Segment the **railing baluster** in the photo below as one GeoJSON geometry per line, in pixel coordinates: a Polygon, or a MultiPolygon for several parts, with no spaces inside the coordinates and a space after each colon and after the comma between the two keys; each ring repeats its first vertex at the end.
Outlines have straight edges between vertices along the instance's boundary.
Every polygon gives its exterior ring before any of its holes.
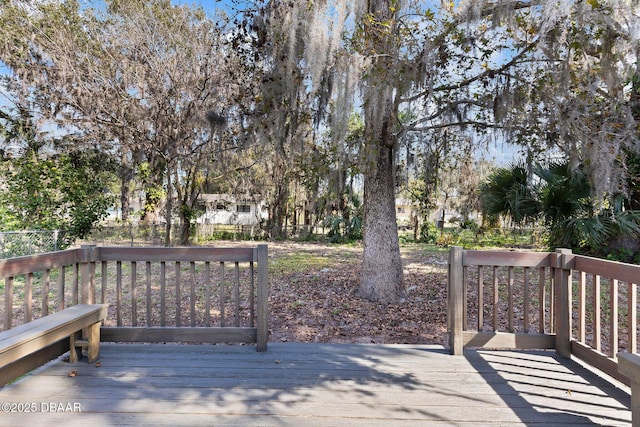
{"type": "Polygon", "coordinates": [[[166,326],[166,297],[165,292],[166,294],[166,265],[165,261],[161,261],[160,266],[160,326],[166,326]]]}
{"type": "Polygon", "coordinates": [[[181,327],[181,288],[180,284],[181,268],[181,264],[178,260],[175,263],[175,299],[176,297],[175,304],[175,322],[177,327],[181,327]]]}
{"type": "Polygon", "coordinates": [[[220,326],[223,327],[225,326],[225,270],[225,266],[224,262],[220,262],[221,277],[220,280],[219,300],[220,308],[220,326]]]}
{"type": "Polygon", "coordinates": [[[191,261],[190,264],[190,271],[191,275],[190,284],[190,311],[191,327],[195,327],[196,323],[196,293],[195,289],[196,277],[196,273],[195,262],[191,261]]]}
{"type": "Polygon", "coordinates": [[[483,317],[484,313],[484,300],[483,295],[484,291],[483,280],[483,267],[481,264],[478,268],[478,328],[478,332],[483,330],[484,321],[483,317]]]}
{"type": "Polygon", "coordinates": [[[208,260],[205,264],[205,326],[210,328],[211,324],[211,274],[210,263],[208,260]]]}
{"type": "Polygon", "coordinates": [[[151,262],[146,260],[145,265],[146,269],[145,273],[146,277],[146,326],[149,327],[152,325],[152,300],[151,277],[151,262]]]}
{"type": "Polygon", "coordinates": [[[64,310],[65,306],[65,270],[64,265],[58,268],[57,292],[58,294],[58,311],[64,310]]]}
{"type": "Polygon", "coordinates": [[[101,303],[103,303],[104,304],[107,300],[107,294],[108,288],[107,290],[108,282],[108,273],[107,275],[108,268],[108,264],[106,261],[102,261],[101,264],[101,303]]]}
{"type": "Polygon", "coordinates": [[[523,320],[524,324],[523,328],[525,334],[530,332],[530,326],[529,311],[531,307],[530,297],[529,282],[529,267],[524,267],[523,271],[524,281],[524,307],[523,320]]]}
{"type": "Polygon", "coordinates": [[[96,274],[96,262],[92,259],[89,265],[89,286],[88,303],[93,304],[95,303],[96,293],[96,280],[95,282],[96,274]]]}
{"type": "Polygon", "coordinates": [[[117,326],[122,326],[122,261],[117,261],[116,264],[116,310],[117,326]]]}
{"type": "Polygon", "coordinates": [[[250,327],[254,327],[255,325],[255,283],[254,276],[256,273],[254,270],[254,263],[253,260],[250,264],[250,285],[249,296],[250,318],[250,327]]]}
{"type": "Polygon", "coordinates": [[[579,275],[578,288],[578,337],[579,341],[584,343],[586,340],[586,273],[581,271],[579,275]]]}
{"type": "Polygon", "coordinates": [[[235,284],[234,288],[235,308],[235,326],[238,327],[240,326],[240,282],[239,263],[235,261],[235,284]]]}
{"type": "Polygon", "coordinates": [[[5,278],[5,309],[4,330],[8,330],[12,328],[13,316],[13,291],[14,277],[13,276],[5,278]]]}
{"type": "Polygon", "coordinates": [[[609,357],[616,357],[618,350],[618,337],[619,333],[618,322],[618,306],[619,308],[618,299],[618,293],[619,283],[617,279],[610,279],[609,284],[610,292],[609,296],[610,302],[610,312],[609,319],[610,323],[609,330],[610,328],[609,345],[609,357]]]}
{"type": "Polygon", "coordinates": [[[25,323],[29,323],[32,319],[33,313],[33,274],[34,273],[30,272],[25,275],[25,323]]]}
{"type": "MultiPolygon", "coordinates": [[[[80,281],[79,274],[79,264],[74,262],[73,267],[73,278],[72,301],[73,305],[74,305],[78,304],[79,300],[79,285],[80,281]]],[[[106,280],[106,275],[105,273],[105,279],[103,280],[106,280]]]]}
{"type": "Polygon", "coordinates": [[[549,309],[549,330],[552,334],[556,332],[555,322],[556,314],[556,283],[555,276],[551,270],[550,272],[548,301],[549,309]]]}
{"type": "Polygon", "coordinates": [[[508,282],[507,286],[508,298],[508,332],[513,333],[514,331],[514,295],[513,291],[514,279],[513,274],[514,276],[514,269],[511,265],[508,268],[508,282]]]}
{"type": "Polygon", "coordinates": [[[499,310],[499,293],[498,284],[499,286],[498,277],[498,267],[493,265],[493,331],[496,332],[499,330],[499,322],[498,318],[499,310]]]}
{"type": "Polygon", "coordinates": [[[541,266],[538,270],[539,276],[538,288],[539,296],[539,333],[544,334],[546,330],[545,326],[546,312],[546,268],[541,266]]]}
{"type": "Polygon", "coordinates": [[[628,286],[628,332],[628,353],[637,353],[637,283],[629,283],[628,286]]]}
{"type": "Polygon", "coordinates": [[[130,291],[131,298],[131,326],[137,326],[137,290],[136,286],[137,278],[137,266],[136,261],[131,261],[131,293],[130,291]]]}
{"type": "Polygon", "coordinates": [[[49,304],[50,282],[50,269],[45,269],[43,277],[43,286],[42,309],[42,317],[49,315],[49,304]]]}
{"type": "Polygon", "coordinates": [[[601,302],[600,293],[601,281],[599,275],[594,275],[593,280],[593,323],[594,343],[594,347],[597,351],[601,351],[601,302]]]}
{"type": "Polygon", "coordinates": [[[463,312],[463,317],[462,321],[463,331],[468,330],[468,300],[467,302],[468,290],[467,283],[468,275],[467,266],[463,266],[462,271],[462,300],[464,309],[463,312]]]}

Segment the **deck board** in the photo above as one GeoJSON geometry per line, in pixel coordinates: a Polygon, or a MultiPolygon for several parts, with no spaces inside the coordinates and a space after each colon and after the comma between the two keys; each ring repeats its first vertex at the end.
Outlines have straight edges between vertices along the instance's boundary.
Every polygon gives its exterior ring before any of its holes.
{"type": "Polygon", "coordinates": [[[611,384],[572,361],[559,361],[554,352],[515,352],[465,351],[465,357],[454,357],[440,347],[417,345],[369,345],[270,343],[267,353],[257,353],[254,346],[143,344],[105,344],[101,345],[101,367],[90,365],[83,361],[73,365],[58,359],[10,386],[0,389],[0,403],[34,403],[38,413],[1,413],[1,426],[39,426],[61,421],[66,425],[167,425],[303,426],[529,425],[630,425],[629,392],[625,387],[611,384]],[[49,403],[63,404],[63,409],[80,408],[81,412],[51,412],[49,403]],[[78,372],[74,378],[67,375],[72,369],[78,372]]]}

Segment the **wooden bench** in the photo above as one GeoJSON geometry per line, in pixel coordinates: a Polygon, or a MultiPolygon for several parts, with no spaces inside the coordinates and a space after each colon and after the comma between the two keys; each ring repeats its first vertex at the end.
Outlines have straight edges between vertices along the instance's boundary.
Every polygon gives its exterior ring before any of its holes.
{"type": "Polygon", "coordinates": [[[0,369],[56,343],[66,338],[70,338],[69,345],[70,356],[69,361],[73,363],[77,362],[81,348],[86,346],[88,353],[88,362],[92,363],[99,358],[100,328],[101,321],[106,319],[108,304],[80,304],[5,331],[0,332],[0,369]],[[79,334],[86,329],[87,340],[81,340],[79,334]]]}

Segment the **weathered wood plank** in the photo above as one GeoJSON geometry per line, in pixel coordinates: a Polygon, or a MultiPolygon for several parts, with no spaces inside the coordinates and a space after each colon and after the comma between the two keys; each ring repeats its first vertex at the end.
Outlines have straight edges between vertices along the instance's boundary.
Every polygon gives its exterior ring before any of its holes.
{"type": "Polygon", "coordinates": [[[82,413],[3,413],[2,425],[49,425],[53,422],[74,425],[93,423],[104,425],[300,425],[318,426],[457,425],[630,425],[629,393],[610,384],[571,361],[560,361],[553,352],[511,352],[465,351],[465,357],[451,357],[446,349],[416,345],[347,345],[271,343],[267,352],[257,353],[249,346],[208,345],[102,344],[100,368],[85,364],[72,365],[78,375],[68,378],[69,365],[61,361],[50,364],[9,387],[0,390],[0,402],[34,402],[38,405],[65,402],[78,403],[82,413]]]}
{"type": "Polygon", "coordinates": [[[12,277],[27,274],[33,272],[56,268],[62,266],[73,265],[78,262],[78,250],[67,250],[65,251],[53,252],[27,256],[4,259],[0,259],[0,278],[12,277]]]}
{"type": "Polygon", "coordinates": [[[101,329],[102,342],[197,342],[220,343],[251,343],[256,342],[257,336],[256,328],[241,327],[136,327],[105,327],[101,329]]]}
{"type": "Polygon", "coordinates": [[[51,345],[41,349],[32,354],[27,358],[23,358],[4,366],[0,367],[0,387],[31,371],[56,358],[69,350],[69,340],[63,339],[51,345]]]}
{"type": "Polygon", "coordinates": [[[490,332],[481,332],[465,331],[463,337],[463,342],[465,347],[478,348],[505,349],[551,349],[555,348],[555,335],[549,334],[534,334],[512,333],[490,332]]]}
{"type": "Polygon", "coordinates": [[[47,317],[43,317],[19,326],[0,335],[0,366],[4,366],[39,350],[44,347],[54,343],[89,325],[100,321],[106,317],[107,311],[107,305],[88,306],[84,305],[77,305],[60,312],[55,313],[47,317]]]}
{"type": "Polygon", "coordinates": [[[463,262],[464,266],[471,265],[496,266],[519,267],[549,267],[555,259],[555,255],[551,253],[522,252],[512,251],[484,251],[466,250],[463,254],[463,262]]]}
{"type": "Polygon", "coordinates": [[[615,360],[600,352],[584,344],[577,341],[572,341],[571,348],[573,355],[586,363],[596,368],[627,385],[629,385],[629,379],[619,373],[618,369],[618,365],[615,360]]]}
{"type": "Polygon", "coordinates": [[[601,276],[607,278],[614,278],[624,282],[637,282],[640,275],[640,265],[628,264],[612,261],[583,256],[574,256],[574,262],[573,269],[601,276]]]}
{"type": "Polygon", "coordinates": [[[97,258],[103,261],[146,261],[157,262],[169,260],[183,262],[199,261],[222,262],[248,262],[253,261],[253,247],[230,247],[220,248],[200,247],[178,248],[156,247],[97,247],[97,258]]]}

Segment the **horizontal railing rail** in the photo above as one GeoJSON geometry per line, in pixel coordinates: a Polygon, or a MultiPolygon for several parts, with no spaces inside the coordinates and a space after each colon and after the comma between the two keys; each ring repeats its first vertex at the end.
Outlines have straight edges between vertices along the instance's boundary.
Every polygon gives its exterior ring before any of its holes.
{"type": "Polygon", "coordinates": [[[191,247],[187,248],[101,247],[87,245],[77,249],[31,256],[0,260],[0,279],[4,279],[4,290],[0,294],[3,299],[3,330],[79,303],[109,303],[109,315],[103,327],[103,340],[132,341],[256,342],[258,351],[266,351],[268,328],[267,294],[267,246],[228,248],[191,247]]]}

